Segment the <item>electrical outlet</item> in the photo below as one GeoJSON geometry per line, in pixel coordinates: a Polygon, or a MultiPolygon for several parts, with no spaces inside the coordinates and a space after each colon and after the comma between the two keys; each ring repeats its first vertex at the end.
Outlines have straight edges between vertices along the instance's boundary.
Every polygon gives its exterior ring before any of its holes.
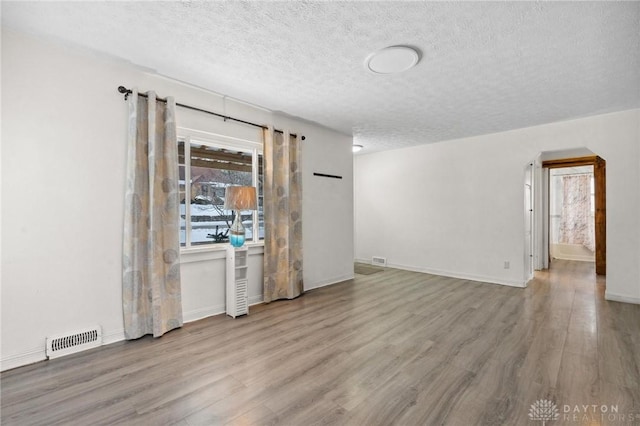
{"type": "Polygon", "coordinates": [[[508,261],[504,261],[504,269],[510,269],[510,262],[508,261]]]}

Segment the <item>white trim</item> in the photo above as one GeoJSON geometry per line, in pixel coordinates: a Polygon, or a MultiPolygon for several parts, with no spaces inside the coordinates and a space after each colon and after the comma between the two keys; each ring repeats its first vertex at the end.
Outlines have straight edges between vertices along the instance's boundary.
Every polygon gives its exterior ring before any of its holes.
{"type": "Polygon", "coordinates": [[[525,288],[526,284],[524,281],[510,280],[494,277],[455,272],[448,271],[429,268],[409,266],[408,265],[388,264],[388,267],[404,270],[423,273],[453,278],[475,281],[483,283],[496,284],[520,288],[525,288]]]}
{"type": "Polygon", "coordinates": [[[640,306],[640,297],[636,297],[628,296],[612,293],[607,290],[605,292],[605,300],[617,302],[627,303],[634,304],[639,304],[640,306]]]}
{"type": "Polygon", "coordinates": [[[4,371],[27,365],[46,360],[47,359],[44,344],[42,348],[35,348],[25,352],[0,359],[0,371],[4,371]]]}
{"type": "Polygon", "coordinates": [[[125,340],[125,336],[124,329],[118,329],[111,331],[107,332],[103,332],[102,339],[103,339],[102,344],[102,346],[113,343],[125,340]]]}
{"type": "Polygon", "coordinates": [[[523,270],[523,279],[525,283],[529,281],[533,277],[535,268],[534,265],[534,250],[535,233],[534,229],[535,225],[534,208],[535,201],[534,184],[534,162],[530,162],[525,167],[523,207],[524,207],[524,226],[525,230],[524,235],[523,270]],[[527,234],[527,228],[529,232],[527,234]]]}
{"type": "MultiPolygon", "coordinates": [[[[186,248],[181,248],[180,255],[180,264],[222,259],[226,259],[226,249],[229,243],[221,243],[210,246],[206,246],[186,248]]],[[[264,252],[264,243],[262,239],[260,242],[251,242],[244,244],[247,246],[250,256],[257,255],[262,255],[264,252]]]]}
{"type": "MultiPolygon", "coordinates": [[[[192,248],[191,236],[192,232],[191,213],[191,201],[192,197],[191,192],[192,188],[191,181],[191,155],[190,151],[191,143],[191,136],[185,136],[183,143],[184,154],[185,192],[185,247],[192,248]]],[[[180,224],[181,219],[179,216],[178,220],[180,224]]]]}
{"type": "MultiPolygon", "coordinates": [[[[475,281],[483,283],[496,284],[519,288],[526,288],[529,283],[534,279],[532,278],[527,281],[507,280],[500,278],[477,275],[440,270],[431,268],[418,267],[388,263],[387,267],[415,272],[425,273],[447,277],[475,281]]],[[[367,264],[371,264],[369,259],[358,259],[354,262],[367,264]]]]}
{"type": "MultiPolygon", "coordinates": [[[[184,323],[188,323],[200,320],[205,318],[222,314],[226,314],[226,308],[225,304],[219,304],[217,305],[211,306],[187,312],[183,313],[183,319],[184,323]]],[[[251,296],[248,297],[248,305],[251,306],[263,303],[263,294],[251,296]]]]}
{"type": "MultiPolygon", "coordinates": [[[[46,352],[46,348],[43,344],[43,348],[35,348],[20,354],[12,355],[2,359],[0,359],[0,371],[4,371],[47,360],[46,352]]],[[[101,346],[104,346],[113,343],[125,340],[124,329],[117,329],[103,333],[101,346]]]]}
{"type": "Polygon", "coordinates": [[[224,244],[214,248],[208,248],[208,250],[189,250],[181,251],[180,256],[180,264],[184,264],[189,263],[207,261],[214,260],[225,259],[226,255],[226,246],[229,244],[224,244]]]}
{"type": "MultiPolygon", "coordinates": [[[[259,160],[259,156],[263,156],[263,141],[254,141],[183,127],[178,127],[178,142],[184,144],[185,192],[185,200],[192,200],[191,187],[190,183],[192,178],[191,167],[191,154],[190,152],[192,144],[224,149],[238,152],[239,151],[247,153],[251,155],[251,184],[258,190],[259,170],[258,171],[259,160]]],[[[199,247],[197,245],[193,245],[191,240],[192,232],[191,208],[189,203],[185,203],[185,244],[181,249],[181,253],[185,253],[199,247]]],[[[253,230],[251,243],[258,244],[262,242],[259,238],[259,225],[258,210],[256,209],[252,214],[252,228],[253,230]]],[[[226,251],[225,243],[221,244],[226,251]]]]}
{"type": "Polygon", "coordinates": [[[218,315],[226,312],[226,307],[224,303],[216,305],[198,309],[191,311],[183,313],[183,322],[188,323],[203,319],[212,316],[218,315]]]}
{"type": "Polygon", "coordinates": [[[246,152],[250,152],[256,149],[261,155],[263,151],[263,145],[262,141],[253,141],[241,138],[238,138],[220,134],[182,127],[177,127],[178,139],[182,137],[195,139],[199,142],[204,142],[214,147],[226,148],[234,150],[242,150],[246,152]]]}
{"type": "Polygon", "coordinates": [[[259,241],[261,242],[253,243],[247,243],[244,245],[248,247],[249,255],[257,255],[264,254],[264,240],[259,241]]]}
{"type": "MultiPolygon", "coordinates": [[[[178,151],[180,148],[180,144],[182,144],[184,151],[184,164],[181,166],[184,167],[184,247],[191,247],[191,196],[191,137],[188,136],[183,139],[178,138],[178,151]]],[[[178,234],[182,233],[182,216],[178,213],[178,234]]],[[[180,156],[178,156],[178,175],[180,172],[180,156]]],[[[178,195],[180,195],[180,184],[178,180],[178,195]]]]}
{"type": "Polygon", "coordinates": [[[565,254],[557,256],[559,255],[552,256],[553,259],[574,261],[589,262],[593,263],[596,261],[595,260],[594,256],[582,255],[563,255],[565,254]]]}
{"type": "Polygon", "coordinates": [[[261,294],[257,295],[248,297],[248,305],[250,306],[257,305],[263,303],[263,295],[261,294]]]}
{"type": "Polygon", "coordinates": [[[354,274],[349,274],[338,277],[336,277],[321,281],[311,284],[308,287],[305,283],[304,288],[305,292],[306,291],[326,286],[346,281],[354,279],[354,274]]]}

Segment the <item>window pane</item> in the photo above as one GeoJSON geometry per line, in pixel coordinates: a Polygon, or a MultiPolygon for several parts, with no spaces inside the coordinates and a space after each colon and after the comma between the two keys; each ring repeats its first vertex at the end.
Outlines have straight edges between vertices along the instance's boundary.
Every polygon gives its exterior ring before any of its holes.
{"type": "Polygon", "coordinates": [[[258,219],[259,239],[263,240],[265,235],[264,226],[264,205],[263,203],[264,199],[263,184],[264,180],[263,165],[264,161],[263,159],[263,155],[259,154],[258,157],[258,186],[257,190],[258,202],[258,219]]]}
{"type": "MultiPolygon", "coordinates": [[[[223,209],[225,192],[226,187],[233,185],[250,186],[252,181],[252,157],[250,153],[230,151],[191,143],[191,198],[190,202],[191,222],[191,245],[197,245],[228,242],[228,231],[233,221],[233,213],[223,209]]],[[[251,225],[250,213],[248,222],[245,218],[248,212],[243,215],[243,223],[248,229],[251,225]]],[[[250,229],[247,233],[249,239],[250,229]]]]}
{"type": "Polygon", "coordinates": [[[186,172],[184,150],[184,141],[178,141],[178,161],[179,183],[180,216],[179,221],[180,228],[179,236],[180,246],[183,247],[186,245],[186,195],[185,190],[186,186],[185,184],[186,180],[185,178],[186,172]]]}

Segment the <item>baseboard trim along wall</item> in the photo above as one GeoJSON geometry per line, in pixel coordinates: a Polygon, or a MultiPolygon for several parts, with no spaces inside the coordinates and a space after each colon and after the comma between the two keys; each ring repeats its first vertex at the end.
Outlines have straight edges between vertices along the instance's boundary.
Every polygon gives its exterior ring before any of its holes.
{"type": "MultiPolygon", "coordinates": [[[[445,271],[394,264],[389,264],[388,267],[416,272],[474,281],[518,287],[524,287],[521,283],[467,274],[452,273],[445,271]]],[[[35,348],[26,352],[0,359],[0,372],[46,360],[44,343],[42,348],[35,348]]],[[[212,316],[225,313],[225,305],[217,305],[184,313],[184,322],[188,323],[212,316]]],[[[125,340],[123,329],[107,331],[103,335],[103,346],[109,344],[125,340]]],[[[611,301],[635,304],[640,304],[640,298],[621,295],[605,291],[605,299],[611,301]]],[[[347,275],[329,280],[316,283],[304,290],[310,290],[334,284],[353,279],[355,275],[347,275]]],[[[249,296],[249,305],[253,306],[262,303],[263,299],[262,295],[249,296]]],[[[355,259],[360,263],[370,263],[366,260],[355,259]]]]}
{"type": "Polygon", "coordinates": [[[183,313],[183,322],[188,323],[196,321],[211,316],[217,315],[225,312],[225,304],[217,304],[219,305],[210,306],[195,310],[183,313]]]}
{"type": "MultiPolygon", "coordinates": [[[[0,371],[4,371],[47,360],[44,342],[42,348],[35,348],[26,352],[0,359],[0,371]]],[[[225,313],[225,305],[222,304],[184,313],[183,318],[185,323],[196,321],[204,318],[225,313]]],[[[124,329],[116,329],[118,330],[105,331],[102,336],[103,337],[102,346],[125,340],[124,329]]],[[[263,299],[262,294],[254,296],[250,296],[248,301],[250,306],[262,303],[263,299]]]]}
{"type": "Polygon", "coordinates": [[[348,274],[342,276],[333,278],[326,280],[321,281],[307,285],[305,284],[304,290],[306,291],[330,285],[335,284],[353,279],[354,279],[354,274],[348,274]]]}
{"type": "Polygon", "coordinates": [[[640,298],[636,297],[621,295],[609,292],[608,290],[605,290],[605,300],[619,302],[634,304],[639,304],[640,306],[640,298]]]}
{"type": "MultiPolygon", "coordinates": [[[[519,281],[507,280],[500,278],[454,272],[429,268],[390,263],[388,263],[387,267],[409,271],[429,274],[447,277],[467,280],[485,283],[502,285],[520,288],[525,288],[527,284],[523,281],[519,281]]],[[[370,260],[356,259],[356,262],[370,264],[370,260]]]]}
{"type": "MultiPolygon", "coordinates": [[[[33,349],[20,354],[10,356],[0,359],[0,371],[4,371],[47,360],[46,351],[46,345],[43,340],[43,346],[38,348],[33,349]]],[[[102,336],[102,346],[125,340],[123,329],[116,329],[118,330],[105,331],[102,336]]]]}
{"type": "MultiPolygon", "coordinates": [[[[188,323],[196,321],[212,316],[226,313],[226,308],[225,304],[220,304],[212,306],[183,313],[183,317],[184,323],[188,323]]],[[[249,296],[248,301],[249,306],[256,305],[262,303],[263,299],[262,293],[261,295],[249,296]]]]}
{"type": "Polygon", "coordinates": [[[109,332],[103,331],[103,340],[102,345],[105,345],[125,340],[124,329],[118,329],[120,330],[107,331],[109,332]]]}
{"type": "Polygon", "coordinates": [[[4,371],[23,366],[46,360],[46,349],[43,341],[43,347],[30,350],[20,354],[9,356],[0,360],[0,371],[4,371]]]}
{"type": "Polygon", "coordinates": [[[575,255],[559,255],[555,256],[552,256],[552,258],[560,260],[578,261],[585,262],[595,262],[595,258],[594,257],[575,255]]]}
{"type": "Polygon", "coordinates": [[[253,296],[249,296],[248,299],[248,305],[251,306],[255,305],[260,304],[263,302],[263,295],[261,294],[259,295],[253,296]]]}

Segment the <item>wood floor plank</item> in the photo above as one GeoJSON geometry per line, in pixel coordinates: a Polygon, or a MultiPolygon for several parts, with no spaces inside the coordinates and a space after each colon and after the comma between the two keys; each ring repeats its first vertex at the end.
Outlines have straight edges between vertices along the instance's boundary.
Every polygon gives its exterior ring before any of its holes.
{"type": "MultiPolygon", "coordinates": [[[[446,424],[448,418],[455,415],[458,406],[465,405],[470,401],[474,400],[475,396],[467,394],[466,390],[475,377],[475,373],[448,362],[444,361],[435,369],[431,369],[428,374],[422,376],[413,386],[417,391],[415,402],[407,410],[403,410],[402,415],[398,420],[399,424],[419,425],[446,424]]],[[[376,412],[367,414],[367,418],[372,420],[384,413],[376,412]]],[[[365,413],[367,409],[371,412],[371,407],[360,406],[360,412],[365,413]]],[[[378,424],[391,424],[387,422],[378,424]]],[[[404,408],[404,403],[402,403],[401,408],[404,408]]]]}
{"type": "MultiPolygon", "coordinates": [[[[221,315],[193,322],[158,339],[147,337],[128,342],[120,342],[77,354],[1,373],[1,423],[5,425],[178,425],[183,426],[238,425],[508,425],[529,424],[529,408],[538,399],[548,399],[563,409],[563,405],[599,404],[616,405],[620,413],[640,424],[640,306],[604,301],[605,279],[594,275],[593,265],[585,262],[553,261],[551,270],[541,271],[525,290],[516,288],[391,269],[307,292],[301,298],[250,307],[250,315],[234,319],[221,315]]],[[[601,424],[618,424],[603,418],[601,424]]]]}
{"type": "MultiPolygon", "coordinates": [[[[281,421],[278,415],[263,405],[259,405],[253,409],[248,411],[226,423],[224,425],[233,426],[237,425],[240,426],[273,426],[278,425],[281,421]]],[[[207,426],[213,424],[209,421],[202,423],[195,423],[193,418],[189,423],[190,426],[207,426]]]]}
{"type": "Polygon", "coordinates": [[[583,355],[565,351],[563,355],[559,372],[558,379],[554,391],[555,399],[562,402],[562,404],[575,405],[587,404],[588,405],[598,404],[601,400],[600,384],[597,364],[594,358],[583,355]]]}

